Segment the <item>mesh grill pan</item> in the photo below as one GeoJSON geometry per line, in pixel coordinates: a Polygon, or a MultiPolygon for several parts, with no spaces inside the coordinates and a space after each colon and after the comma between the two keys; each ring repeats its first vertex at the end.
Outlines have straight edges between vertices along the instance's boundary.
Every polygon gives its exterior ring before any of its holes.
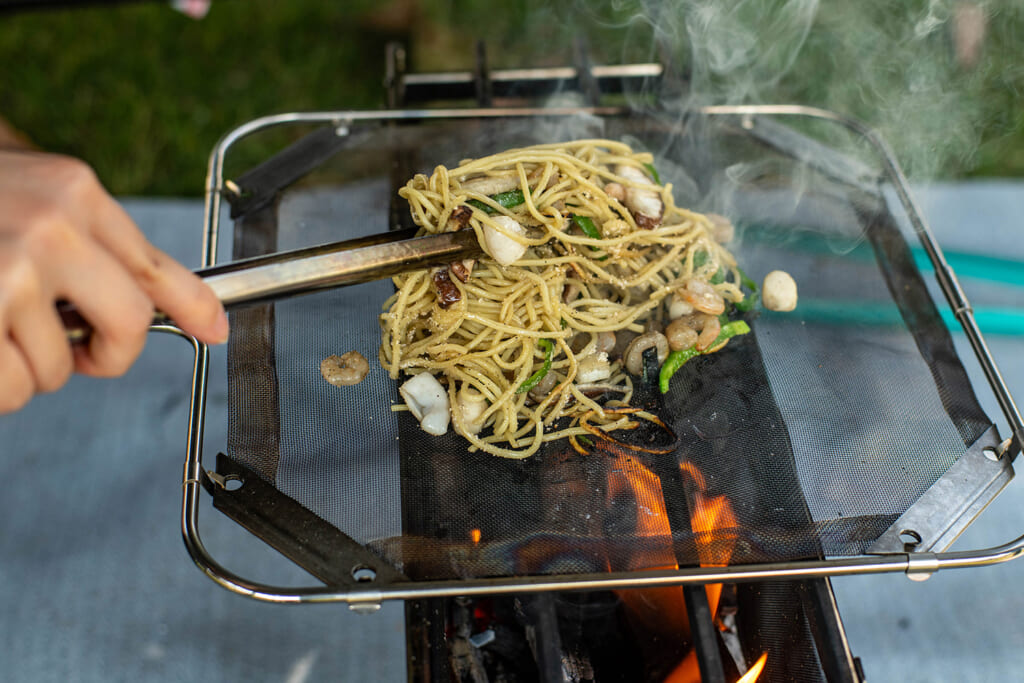
{"type": "Polygon", "coordinates": [[[375,362],[379,338],[376,316],[392,285],[380,281],[233,313],[229,358],[228,455],[416,581],[555,574],[560,576],[714,564],[745,564],[861,554],[990,428],[912,258],[900,224],[890,211],[880,183],[866,187],[764,147],[731,121],[666,124],[662,118],[635,116],[531,121],[529,126],[494,120],[424,122],[419,126],[374,127],[272,203],[235,219],[235,257],[250,256],[384,231],[396,221],[394,190],[413,173],[514,146],[587,135],[625,139],[654,153],[663,179],[674,184],[678,204],[729,215],[741,228],[733,250],[743,268],[756,278],[779,266],[792,273],[801,287],[801,304],[792,315],[761,314],[751,319],[753,333],[685,366],[665,398],[652,391],[642,397],[664,418],[679,441],[675,454],[650,456],[603,444],[586,457],[557,442],[524,462],[468,452],[461,437],[428,437],[407,413],[392,413],[398,388],[375,362]],[[371,359],[371,375],[362,384],[340,390],[318,376],[321,358],[353,349],[371,359]],[[732,516],[715,516],[724,501],[732,516]]]}

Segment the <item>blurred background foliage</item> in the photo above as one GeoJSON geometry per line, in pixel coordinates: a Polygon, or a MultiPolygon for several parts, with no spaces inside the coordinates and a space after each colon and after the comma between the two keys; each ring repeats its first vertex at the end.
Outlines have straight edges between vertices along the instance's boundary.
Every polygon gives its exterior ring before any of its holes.
{"type": "Polygon", "coordinates": [[[0,117],[39,149],[74,155],[89,161],[115,195],[199,196],[202,191],[207,156],[218,139],[234,127],[259,116],[284,111],[383,108],[384,44],[395,39],[407,45],[411,71],[459,70],[471,67],[475,40],[486,39],[491,67],[569,64],[573,39],[585,37],[596,64],[671,58],[692,75],[687,96],[697,102],[793,102],[826,107],[858,117],[882,131],[913,178],[1024,176],[1024,59],[1024,4],[1018,0],[860,0],[621,0],[564,2],[463,0],[215,0],[206,18],[197,21],[171,10],[166,2],[133,2],[0,12],[0,117]]]}

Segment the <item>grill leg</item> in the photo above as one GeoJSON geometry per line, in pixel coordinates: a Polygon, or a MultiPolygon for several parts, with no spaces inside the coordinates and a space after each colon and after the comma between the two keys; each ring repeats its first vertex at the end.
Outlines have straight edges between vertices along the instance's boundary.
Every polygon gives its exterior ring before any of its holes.
{"type": "Polygon", "coordinates": [[[828,683],[861,683],[862,679],[857,663],[850,650],[837,608],[830,581],[826,577],[801,581],[799,593],[815,644],[820,662],[828,683]]]}

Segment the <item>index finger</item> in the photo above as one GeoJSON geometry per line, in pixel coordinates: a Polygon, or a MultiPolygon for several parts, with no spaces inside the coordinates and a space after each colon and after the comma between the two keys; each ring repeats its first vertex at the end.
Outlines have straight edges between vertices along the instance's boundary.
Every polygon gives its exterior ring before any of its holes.
{"type": "Polygon", "coordinates": [[[183,330],[204,342],[217,344],[225,342],[228,336],[228,322],[223,306],[212,289],[190,270],[150,243],[119,203],[103,191],[94,221],[89,227],[95,239],[121,263],[156,307],[172,318],[183,330]]]}

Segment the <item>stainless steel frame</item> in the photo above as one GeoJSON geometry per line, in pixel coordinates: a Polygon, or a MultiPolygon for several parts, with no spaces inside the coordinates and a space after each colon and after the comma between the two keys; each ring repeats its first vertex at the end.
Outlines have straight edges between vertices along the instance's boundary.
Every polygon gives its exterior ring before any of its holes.
{"type": "MultiPolygon", "coordinates": [[[[640,572],[517,577],[513,578],[394,583],[381,588],[368,581],[366,586],[344,590],[329,586],[289,588],[251,582],[222,567],[204,547],[199,531],[199,502],[203,477],[202,451],[209,356],[208,347],[166,324],[153,329],[176,332],[192,343],[195,355],[183,490],[181,524],[185,545],[196,564],[210,579],[229,590],[259,600],[278,603],[347,602],[353,610],[375,611],[383,600],[578,589],[584,590],[804,578],[904,571],[911,579],[922,580],[941,569],[984,566],[1012,560],[1024,553],[1024,536],[997,547],[973,551],[939,552],[914,551],[913,542],[898,551],[877,555],[716,567],[700,567],[640,572]]],[[[711,117],[738,117],[743,127],[752,128],[759,117],[819,119],[839,124],[867,141],[880,156],[884,177],[892,186],[936,271],[938,283],[966,334],[1013,434],[996,449],[988,449],[983,458],[1007,468],[1024,440],[1024,421],[982,336],[964,292],[910,194],[908,184],[886,143],[861,122],[828,111],[799,105],[708,106],[696,112],[711,117]]],[[[240,139],[265,128],[294,123],[332,124],[340,135],[347,134],[349,125],[356,122],[469,118],[547,117],[580,114],[612,115],[626,113],[620,108],[585,108],[465,109],[290,113],[256,119],[232,131],[219,142],[210,156],[205,196],[204,267],[216,265],[224,161],[228,149],[240,139]]],[[[968,521],[982,511],[981,496],[964,506],[968,521]]],[[[947,532],[942,540],[944,545],[954,540],[947,532]]]]}

